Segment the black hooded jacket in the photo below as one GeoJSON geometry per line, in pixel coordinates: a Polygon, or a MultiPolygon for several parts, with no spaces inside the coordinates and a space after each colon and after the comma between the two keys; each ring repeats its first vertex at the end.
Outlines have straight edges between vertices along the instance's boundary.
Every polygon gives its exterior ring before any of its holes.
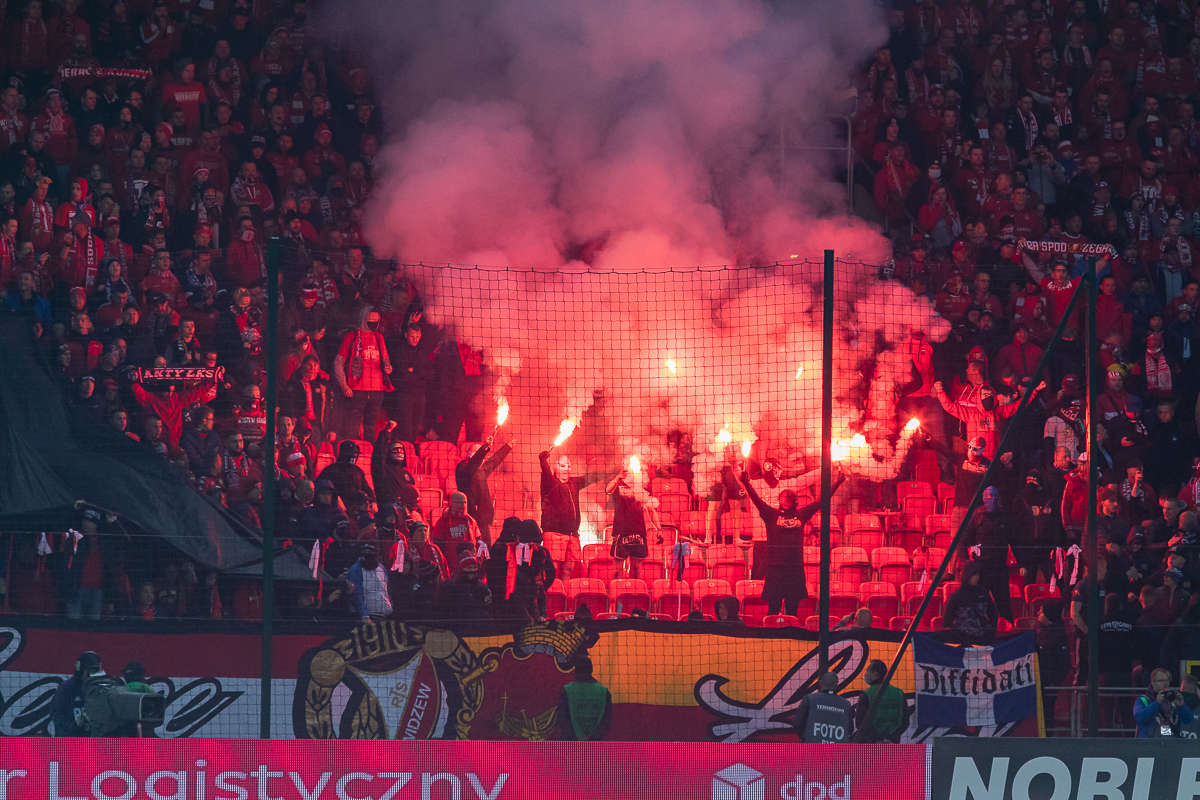
{"type": "Polygon", "coordinates": [[[337,461],[327,467],[317,476],[318,480],[328,480],[333,483],[336,494],[343,499],[348,498],[354,491],[362,492],[374,500],[375,495],[366,479],[365,473],[354,463],[359,454],[358,445],[349,440],[343,440],[339,445],[337,461]]]}
{"type": "Polygon", "coordinates": [[[398,461],[392,459],[389,452],[391,444],[389,440],[389,433],[386,429],[380,431],[375,441],[371,459],[371,471],[378,503],[381,507],[398,502],[408,507],[415,507],[419,501],[419,492],[414,476],[406,469],[406,451],[401,447],[398,461]]]}

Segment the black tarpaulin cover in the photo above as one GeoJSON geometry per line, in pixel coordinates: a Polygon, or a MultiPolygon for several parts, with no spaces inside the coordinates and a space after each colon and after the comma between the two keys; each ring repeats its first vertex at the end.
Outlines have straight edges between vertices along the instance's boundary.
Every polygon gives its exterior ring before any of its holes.
{"type": "MultiPolygon", "coordinates": [[[[79,425],[68,401],[40,366],[27,320],[0,321],[0,531],[62,530],[79,524],[74,504],[79,499],[118,514],[127,527],[131,522],[145,533],[158,536],[204,567],[244,574],[261,574],[262,535],[191,489],[177,469],[165,459],[107,425],[79,425]]],[[[306,554],[293,547],[275,558],[275,574],[279,579],[311,580],[306,554]]]]}

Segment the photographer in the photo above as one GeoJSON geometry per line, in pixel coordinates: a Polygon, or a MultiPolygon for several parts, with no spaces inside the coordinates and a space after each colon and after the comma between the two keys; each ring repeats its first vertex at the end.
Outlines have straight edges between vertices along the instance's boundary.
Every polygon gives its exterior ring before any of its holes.
{"type": "Polygon", "coordinates": [[[79,656],[75,663],[74,674],[60,683],[51,700],[49,712],[51,728],[50,733],[56,737],[73,737],[88,736],[89,728],[82,688],[87,679],[96,673],[103,674],[99,656],[90,650],[79,656]]]}
{"type": "Polygon", "coordinates": [[[1185,703],[1183,695],[1180,691],[1169,688],[1171,676],[1170,671],[1163,669],[1156,669],[1151,676],[1151,684],[1148,692],[1134,701],[1134,715],[1137,725],[1137,738],[1180,738],[1181,726],[1192,722],[1194,717],[1193,712],[1185,703]]]}

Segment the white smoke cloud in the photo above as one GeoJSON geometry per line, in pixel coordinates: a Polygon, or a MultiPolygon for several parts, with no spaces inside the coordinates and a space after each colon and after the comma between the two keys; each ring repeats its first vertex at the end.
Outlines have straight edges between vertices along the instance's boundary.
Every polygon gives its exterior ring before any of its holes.
{"type": "MultiPolygon", "coordinates": [[[[823,144],[828,91],[847,84],[852,67],[887,35],[878,10],[870,0],[773,4],[743,0],[432,1],[339,5],[336,23],[362,53],[370,53],[393,136],[382,152],[367,225],[376,252],[411,262],[506,266],[500,270],[416,267],[409,270],[427,299],[429,316],[486,353],[511,404],[517,474],[535,487],[537,453],[552,441],[564,416],[583,422],[565,448],[598,456],[613,467],[634,452],[656,465],[667,461],[665,433],[676,428],[693,433],[701,487],[719,460],[714,437],[727,425],[735,441],[760,438],[765,452],[820,454],[821,251],[830,247],[846,262],[881,263],[890,249],[876,229],[847,215],[822,161],[790,161],[784,183],[772,136],[783,120],[823,144]],[[693,265],[777,264],[771,269],[695,270],[693,265]]],[[[875,283],[873,266],[839,266],[835,434],[865,430],[873,452],[856,454],[846,463],[871,478],[890,477],[904,452],[893,452],[892,385],[905,380],[906,361],[885,351],[877,358],[877,342],[895,344],[918,326],[940,340],[949,326],[905,289],[875,283]]]]}

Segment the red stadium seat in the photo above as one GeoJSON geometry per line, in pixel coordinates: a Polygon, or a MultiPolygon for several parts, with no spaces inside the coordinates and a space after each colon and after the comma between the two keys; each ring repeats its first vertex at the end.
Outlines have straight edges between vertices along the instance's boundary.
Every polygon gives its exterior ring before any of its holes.
{"type": "Polygon", "coordinates": [[[547,590],[547,616],[553,618],[557,618],[557,615],[563,613],[574,613],[566,611],[569,601],[565,588],[561,580],[556,579],[547,590]]]}
{"type": "Polygon", "coordinates": [[[847,546],[860,547],[869,552],[876,548],[884,546],[885,542],[885,534],[883,530],[875,529],[860,529],[844,535],[841,540],[841,546],[847,546]]]}
{"type": "Polygon", "coordinates": [[[678,520],[681,532],[684,536],[695,540],[704,538],[705,532],[705,516],[703,511],[689,511],[684,514],[679,516],[678,520]]]}
{"type": "Polygon", "coordinates": [[[1031,604],[1038,599],[1047,597],[1057,599],[1061,598],[1060,592],[1057,586],[1053,586],[1045,583],[1032,583],[1024,586],[1024,596],[1027,603],[1031,604]]]}
{"type": "Polygon", "coordinates": [[[893,584],[879,581],[863,583],[859,588],[859,597],[861,604],[870,610],[873,616],[879,619],[889,619],[897,613],[898,603],[898,593],[896,588],[893,584]]]}
{"type": "Polygon", "coordinates": [[[871,563],[879,580],[891,583],[898,587],[908,581],[911,576],[912,568],[908,554],[902,547],[881,547],[871,551],[871,563]]]}
{"type": "Polygon", "coordinates": [[[598,557],[610,558],[611,549],[609,545],[603,544],[587,544],[582,549],[583,560],[585,564],[598,557]]]}
{"type": "Polygon", "coordinates": [[[917,480],[912,481],[897,481],[896,486],[897,500],[903,506],[905,499],[920,497],[935,498],[935,494],[931,485],[925,481],[917,480]]]}
{"type": "Polygon", "coordinates": [[[895,616],[890,619],[889,624],[889,630],[894,631],[906,631],[913,619],[913,617],[907,616],[895,616]]]}
{"type": "Polygon", "coordinates": [[[694,596],[699,607],[706,614],[715,614],[715,602],[719,599],[733,594],[730,584],[726,581],[722,580],[705,579],[696,581],[693,585],[694,596]]]}
{"type": "Polygon", "coordinates": [[[747,571],[746,564],[740,559],[737,561],[721,561],[714,565],[711,570],[712,579],[723,580],[733,585],[746,579],[747,575],[747,571]]]}
{"type": "Polygon", "coordinates": [[[587,573],[587,577],[604,581],[612,579],[617,569],[617,563],[610,557],[606,555],[604,556],[597,556],[586,562],[587,573]]]}
{"type": "Polygon", "coordinates": [[[639,579],[614,579],[609,586],[610,605],[615,609],[620,604],[623,613],[627,613],[637,609],[642,609],[649,612],[651,604],[651,596],[644,581],[639,579]]]}
{"type": "Polygon", "coordinates": [[[914,470],[914,476],[916,480],[924,482],[931,486],[936,486],[941,481],[941,469],[935,462],[933,465],[923,464],[919,464],[914,470]]]}
{"type": "Polygon", "coordinates": [[[651,585],[651,593],[652,599],[659,612],[669,616],[673,619],[684,619],[693,608],[693,601],[691,589],[686,582],[674,582],[667,579],[655,580],[651,585]]]}
{"type": "Polygon", "coordinates": [[[456,484],[453,479],[454,469],[461,459],[457,445],[448,442],[435,440],[422,443],[422,460],[426,468],[426,472],[437,477],[446,492],[450,492],[456,490],[456,484]]]}
{"type": "Polygon", "coordinates": [[[740,600],[750,597],[761,597],[764,585],[764,581],[760,580],[741,580],[736,583],[734,587],[735,590],[734,595],[740,600]]]}
{"type": "Polygon", "coordinates": [[[676,520],[680,519],[691,510],[691,498],[688,494],[671,493],[659,495],[659,512],[671,514],[676,520]]]}
{"type": "Polygon", "coordinates": [[[943,601],[948,601],[951,594],[961,586],[961,582],[957,581],[943,581],[940,587],[943,601]]]}
{"type": "Polygon", "coordinates": [[[925,533],[922,528],[914,527],[906,527],[902,528],[894,528],[889,533],[889,539],[892,546],[898,547],[904,549],[907,553],[911,553],[923,546],[925,539],[925,533]]]}
{"type": "Polygon", "coordinates": [[[857,596],[853,594],[835,594],[831,591],[829,602],[829,614],[838,621],[845,616],[853,614],[858,610],[859,604],[859,600],[857,596]]]}
{"type": "Polygon", "coordinates": [[[680,478],[667,478],[657,477],[651,480],[649,490],[652,495],[661,497],[662,495],[671,494],[690,495],[686,481],[680,478]]]}
{"type": "Polygon", "coordinates": [[[944,483],[940,483],[937,488],[937,497],[941,513],[948,513],[953,506],[953,503],[955,490],[953,484],[944,483]]]}
{"type": "Polygon", "coordinates": [[[586,603],[594,614],[608,610],[608,594],[605,581],[589,578],[572,578],[567,584],[567,594],[570,599],[571,608],[576,609],[582,604],[586,603]]]}
{"type": "Polygon", "coordinates": [[[945,630],[944,619],[942,616],[936,616],[932,618],[930,625],[929,630],[934,631],[940,631],[945,630]]]}
{"type": "Polygon", "coordinates": [[[909,497],[901,504],[901,510],[906,513],[921,516],[926,516],[935,513],[938,509],[938,501],[932,496],[919,496],[917,497],[909,497]]]}
{"type": "Polygon", "coordinates": [[[846,583],[852,584],[851,591],[855,590],[859,584],[870,579],[871,575],[870,560],[866,548],[852,546],[834,548],[831,557],[831,574],[836,580],[846,583]]]}
{"type": "Polygon", "coordinates": [[[853,533],[860,530],[884,530],[879,516],[875,514],[848,514],[843,519],[843,530],[850,533],[853,533]]]}
{"type": "Polygon", "coordinates": [[[777,615],[772,615],[764,617],[763,622],[763,628],[799,627],[800,623],[796,616],[782,614],[777,615]]]}
{"type": "Polygon", "coordinates": [[[640,579],[647,582],[648,585],[655,580],[661,579],[666,577],[666,567],[662,561],[648,558],[641,563],[640,568],[640,579]]]}
{"type": "Polygon", "coordinates": [[[557,612],[551,616],[552,615],[547,614],[552,618],[559,621],[570,621],[574,619],[574,612],[557,612]]]}
{"type": "MultiPolygon", "coordinates": [[[[818,615],[813,615],[806,618],[804,625],[805,629],[814,632],[819,632],[820,618],[818,615]]],[[[829,616],[828,629],[832,631],[840,621],[840,618],[829,616]]]]}
{"type": "Polygon", "coordinates": [[[767,603],[760,597],[751,596],[746,598],[742,601],[740,615],[747,625],[753,627],[762,627],[764,619],[768,611],[767,603]]]}
{"type": "Polygon", "coordinates": [[[1019,631],[1024,631],[1031,630],[1035,627],[1036,619],[1028,617],[1020,617],[1015,620],[1014,625],[1014,630],[1019,631]]]}

